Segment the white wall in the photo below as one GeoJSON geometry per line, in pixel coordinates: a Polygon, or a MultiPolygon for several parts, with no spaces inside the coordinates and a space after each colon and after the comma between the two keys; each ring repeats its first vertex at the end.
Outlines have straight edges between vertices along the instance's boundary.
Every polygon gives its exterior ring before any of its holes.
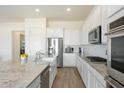
{"type": "Polygon", "coordinates": [[[84,53],[89,56],[96,56],[104,58],[107,58],[106,52],[107,48],[107,45],[105,44],[101,45],[86,45],[82,46],[82,52],[84,50],[84,53]],[[83,49],[83,48],[84,48],[85,49],[83,49]]]}
{"type": "Polygon", "coordinates": [[[55,28],[80,28],[82,25],[83,21],[48,21],[48,27],[55,28]]]}
{"type": "Polygon", "coordinates": [[[0,61],[2,60],[6,61],[4,60],[10,60],[12,57],[12,31],[24,31],[24,23],[22,22],[8,22],[4,23],[0,23],[0,61]]]}

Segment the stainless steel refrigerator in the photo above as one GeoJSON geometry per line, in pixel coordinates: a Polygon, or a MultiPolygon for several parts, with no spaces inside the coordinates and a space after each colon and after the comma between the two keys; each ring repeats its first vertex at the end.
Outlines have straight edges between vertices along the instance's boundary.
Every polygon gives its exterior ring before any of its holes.
{"type": "Polygon", "coordinates": [[[57,67],[63,67],[63,39],[61,38],[48,38],[47,41],[47,45],[48,55],[53,56],[57,55],[57,67]]]}

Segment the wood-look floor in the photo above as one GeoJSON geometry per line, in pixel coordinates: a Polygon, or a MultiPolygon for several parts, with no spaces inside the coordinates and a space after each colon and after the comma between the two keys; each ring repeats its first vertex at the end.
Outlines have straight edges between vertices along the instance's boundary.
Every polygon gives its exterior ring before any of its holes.
{"type": "Polygon", "coordinates": [[[52,86],[52,88],[85,88],[85,86],[76,68],[58,68],[57,70],[57,74],[52,86]]]}

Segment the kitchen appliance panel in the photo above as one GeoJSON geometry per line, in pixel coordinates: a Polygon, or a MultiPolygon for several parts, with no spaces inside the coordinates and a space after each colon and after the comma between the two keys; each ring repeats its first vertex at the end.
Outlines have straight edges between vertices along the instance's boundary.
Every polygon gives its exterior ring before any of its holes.
{"type": "Polygon", "coordinates": [[[109,51],[108,56],[108,60],[109,58],[108,62],[107,67],[108,65],[108,74],[109,78],[110,78],[119,84],[123,87],[124,87],[124,25],[122,21],[124,21],[123,17],[120,17],[120,19],[116,20],[109,24],[109,35],[108,33],[109,37],[109,46],[110,48],[108,49],[112,51],[109,51]],[[118,22],[119,24],[116,23],[118,22]],[[119,22],[120,21],[122,22],[119,22]]]}

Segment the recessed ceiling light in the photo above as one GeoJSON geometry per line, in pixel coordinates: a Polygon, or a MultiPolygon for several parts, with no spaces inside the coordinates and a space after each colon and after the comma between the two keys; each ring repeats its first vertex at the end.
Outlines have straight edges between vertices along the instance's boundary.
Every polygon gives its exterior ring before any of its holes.
{"type": "Polygon", "coordinates": [[[71,8],[67,8],[66,11],[71,11],[71,8]]]}
{"type": "Polygon", "coordinates": [[[37,8],[36,10],[35,8],[35,12],[39,12],[41,11],[37,8]]]}

